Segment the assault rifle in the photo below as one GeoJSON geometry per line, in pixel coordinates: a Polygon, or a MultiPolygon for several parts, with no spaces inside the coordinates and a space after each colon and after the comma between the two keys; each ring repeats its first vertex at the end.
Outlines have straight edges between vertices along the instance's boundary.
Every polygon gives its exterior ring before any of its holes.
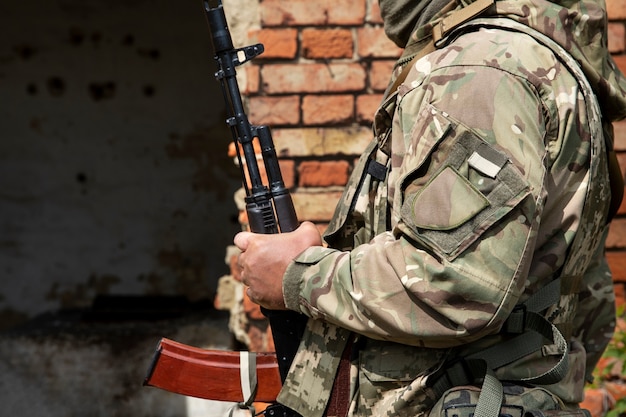
{"type": "MultiPolygon", "coordinates": [[[[246,194],[246,209],[250,230],[256,233],[269,234],[293,231],[299,226],[291,196],[283,181],[270,130],[267,126],[257,126],[250,124],[246,115],[236,77],[236,67],[260,55],[264,50],[262,43],[235,49],[230,34],[221,0],[203,0],[204,7],[217,66],[215,77],[220,83],[226,106],[227,116],[226,122],[230,129],[234,140],[246,194]],[[265,184],[256,159],[255,142],[259,145],[267,179],[265,184]]],[[[243,372],[246,365],[236,363],[242,354],[230,352],[216,351],[205,351],[162,339],[144,384],[198,397],[228,401],[240,401],[220,392],[204,393],[198,390],[210,390],[209,379],[225,384],[228,380],[223,372],[228,372],[235,367],[243,372]],[[181,381],[182,378],[191,378],[187,381],[181,381]]],[[[277,365],[280,377],[279,384],[284,381],[299,345],[307,319],[304,315],[291,311],[272,311],[263,309],[263,313],[269,318],[277,355],[253,355],[260,365],[268,373],[258,375],[271,381],[276,372],[270,370],[277,365]]],[[[268,396],[256,400],[263,401],[274,400],[277,391],[269,389],[268,396]]],[[[266,388],[260,388],[259,395],[266,388]]]]}

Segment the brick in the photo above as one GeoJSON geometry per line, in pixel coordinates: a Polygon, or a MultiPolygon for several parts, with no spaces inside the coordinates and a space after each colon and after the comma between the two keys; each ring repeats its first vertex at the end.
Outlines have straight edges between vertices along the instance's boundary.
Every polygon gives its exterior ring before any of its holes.
{"type": "Polygon", "coordinates": [[[301,37],[302,53],[305,58],[314,59],[323,59],[352,58],[354,53],[354,44],[352,31],[348,29],[310,29],[303,29],[301,37]]]}
{"type": "Polygon", "coordinates": [[[389,83],[390,78],[393,68],[395,64],[396,60],[379,60],[371,62],[371,68],[369,74],[369,85],[374,91],[383,92],[385,91],[389,83]]]}
{"type": "Polygon", "coordinates": [[[348,180],[350,165],[347,161],[321,161],[311,160],[309,161],[303,161],[298,168],[299,178],[298,185],[301,187],[318,187],[341,186],[346,184],[348,180]]]}
{"type": "Polygon", "coordinates": [[[303,98],[302,106],[303,120],[305,125],[340,124],[350,122],[354,120],[354,97],[350,95],[326,95],[322,96],[312,95],[308,95],[303,98]]]}
{"type": "Polygon", "coordinates": [[[300,121],[300,98],[295,94],[290,96],[255,96],[249,98],[249,111],[248,115],[251,122],[258,125],[267,125],[271,126],[282,125],[297,125],[300,121]]]}
{"type": "Polygon", "coordinates": [[[295,162],[292,160],[280,159],[279,164],[281,173],[285,187],[289,189],[293,188],[295,185],[295,173],[296,175],[295,166],[295,162]]]}
{"type": "Polygon", "coordinates": [[[617,155],[618,163],[622,171],[622,176],[625,176],[626,174],[626,152],[617,152],[617,155]]]}
{"type": "Polygon", "coordinates": [[[611,224],[609,232],[607,239],[607,248],[626,248],[626,218],[615,218],[611,224]]]}
{"type": "Polygon", "coordinates": [[[328,16],[328,24],[343,25],[361,25],[365,22],[366,4],[366,0],[343,0],[339,1],[333,0],[325,0],[321,2],[324,6],[325,11],[328,16]]]}
{"type": "Polygon", "coordinates": [[[250,38],[253,43],[263,43],[265,50],[259,57],[259,59],[291,59],[296,58],[298,46],[298,33],[297,29],[289,28],[280,28],[278,29],[263,29],[254,31],[250,33],[250,38]]]}
{"type": "Polygon", "coordinates": [[[611,271],[613,275],[613,282],[619,282],[626,283],[626,253],[623,251],[607,251],[606,254],[607,258],[611,271]]]}
{"type": "Polygon", "coordinates": [[[373,123],[375,113],[381,103],[383,96],[382,94],[369,94],[365,95],[361,95],[357,97],[356,108],[356,118],[357,122],[362,123],[373,123]]]}
{"type": "Polygon", "coordinates": [[[265,0],[260,3],[261,17],[262,26],[299,26],[342,25],[362,25],[365,19],[365,4],[366,0],[344,0],[340,1],[332,0],[319,0],[314,2],[307,0],[292,0],[288,1],[280,0],[265,0]]]}
{"type": "Polygon", "coordinates": [[[263,83],[263,90],[268,94],[298,93],[343,92],[358,91],[364,89],[366,77],[365,70],[359,63],[338,63],[334,64],[285,64],[265,65],[261,70],[261,76],[263,83]]]}
{"type": "Polygon", "coordinates": [[[614,135],[614,147],[616,151],[626,151],[626,120],[623,120],[613,123],[615,137],[614,135]]]}
{"type": "Polygon", "coordinates": [[[626,191],[625,189],[625,194],[624,192],[625,197],[623,198],[617,214],[619,215],[623,215],[626,214],[626,191]]]}
{"type": "Polygon", "coordinates": [[[380,12],[379,2],[376,0],[370,0],[369,3],[369,11],[367,15],[367,20],[366,18],[367,23],[380,24],[384,23],[380,12]]]}
{"type": "Polygon", "coordinates": [[[245,67],[245,71],[241,71],[237,74],[242,74],[243,81],[239,80],[240,89],[242,94],[254,94],[258,93],[259,89],[260,81],[260,69],[258,65],[249,65],[245,67]]]}
{"type": "Polygon", "coordinates": [[[306,220],[316,222],[320,222],[329,221],[333,214],[337,203],[342,195],[342,191],[311,191],[299,189],[292,194],[295,208],[300,220],[306,220]]]}
{"type": "Polygon", "coordinates": [[[625,27],[623,23],[608,23],[608,44],[609,52],[614,53],[620,53],[626,51],[625,41],[626,43],[626,32],[625,27]]]}
{"type": "Polygon", "coordinates": [[[375,57],[380,58],[384,57],[389,58],[396,58],[400,56],[402,49],[396,46],[392,41],[388,39],[384,32],[382,27],[368,27],[357,28],[358,55],[362,58],[375,57]]]}
{"type": "Polygon", "coordinates": [[[608,16],[610,20],[622,20],[626,19],[626,2],[623,0],[606,0],[606,8],[608,16]]]}
{"type": "Polygon", "coordinates": [[[341,128],[285,128],[273,130],[273,136],[275,145],[278,155],[285,158],[290,157],[316,157],[334,155],[360,155],[372,138],[371,128],[362,126],[352,126],[341,128]]]}
{"type": "Polygon", "coordinates": [[[616,283],[614,286],[615,296],[616,300],[616,304],[618,307],[622,306],[626,306],[626,283],[624,284],[620,283],[616,283]]]}

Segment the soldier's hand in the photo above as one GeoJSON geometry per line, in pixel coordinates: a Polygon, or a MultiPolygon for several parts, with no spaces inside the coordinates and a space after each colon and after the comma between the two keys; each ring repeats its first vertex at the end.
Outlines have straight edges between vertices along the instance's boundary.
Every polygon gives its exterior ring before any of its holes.
{"type": "Polygon", "coordinates": [[[285,310],[282,288],[282,279],[288,265],[298,255],[307,248],[313,246],[320,246],[322,242],[320,234],[315,225],[309,222],[304,222],[293,232],[278,234],[259,234],[247,232],[238,233],[234,239],[234,243],[241,251],[238,261],[241,271],[241,278],[244,284],[248,286],[247,293],[251,300],[263,307],[273,310],[285,310]]]}

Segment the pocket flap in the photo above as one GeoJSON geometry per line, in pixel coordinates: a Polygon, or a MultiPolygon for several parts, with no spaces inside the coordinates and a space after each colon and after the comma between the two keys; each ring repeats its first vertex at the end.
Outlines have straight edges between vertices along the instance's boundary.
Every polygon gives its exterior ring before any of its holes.
{"type": "Polygon", "coordinates": [[[471,184],[466,178],[462,176],[452,167],[446,167],[423,188],[403,209],[403,217],[412,216],[414,223],[417,227],[438,230],[447,230],[458,227],[473,217],[489,205],[489,201],[477,190],[471,184]]]}
{"type": "Polygon", "coordinates": [[[427,375],[431,373],[441,364],[442,360],[448,349],[435,349],[417,348],[413,346],[392,343],[386,342],[370,341],[366,349],[361,350],[359,360],[362,373],[372,382],[390,382],[394,381],[401,382],[413,381],[422,375],[427,375]]]}
{"type": "Polygon", "coordinates": [[[400,229],[417,241],[422,242],[444,258],[452,260],[480,238],[483,234],[513,210],[531,192],[527,181],[505,154],[493,147],[469,130],[462,130],[462,126],[458,126],[454,137],[450,137],[448,142],[443,142],[431,156],[431,165],[426,171],[422,168],[407,177],[404,186],[404,199],[400,213],[403,222],[398,225],[400,229]]]}

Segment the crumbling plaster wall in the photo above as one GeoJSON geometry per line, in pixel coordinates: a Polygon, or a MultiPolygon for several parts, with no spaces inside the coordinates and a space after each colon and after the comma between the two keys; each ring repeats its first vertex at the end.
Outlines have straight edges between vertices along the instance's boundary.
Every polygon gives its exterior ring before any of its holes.
{"type": "Polygon", "coordinates": [[[238,173],[226,155],[231,133],[225,128],[222,95],[213,77],[214,65],[201,1],[139,0],[36,0],[0,3],[0,231],[0,330],[45,311],[89,306],[96,294],[182,294],[194,299],[212,297],[217,279],[227,270],[224,260],[225,249],[238,227],[232,195],[239,184],[238,173]]]}

